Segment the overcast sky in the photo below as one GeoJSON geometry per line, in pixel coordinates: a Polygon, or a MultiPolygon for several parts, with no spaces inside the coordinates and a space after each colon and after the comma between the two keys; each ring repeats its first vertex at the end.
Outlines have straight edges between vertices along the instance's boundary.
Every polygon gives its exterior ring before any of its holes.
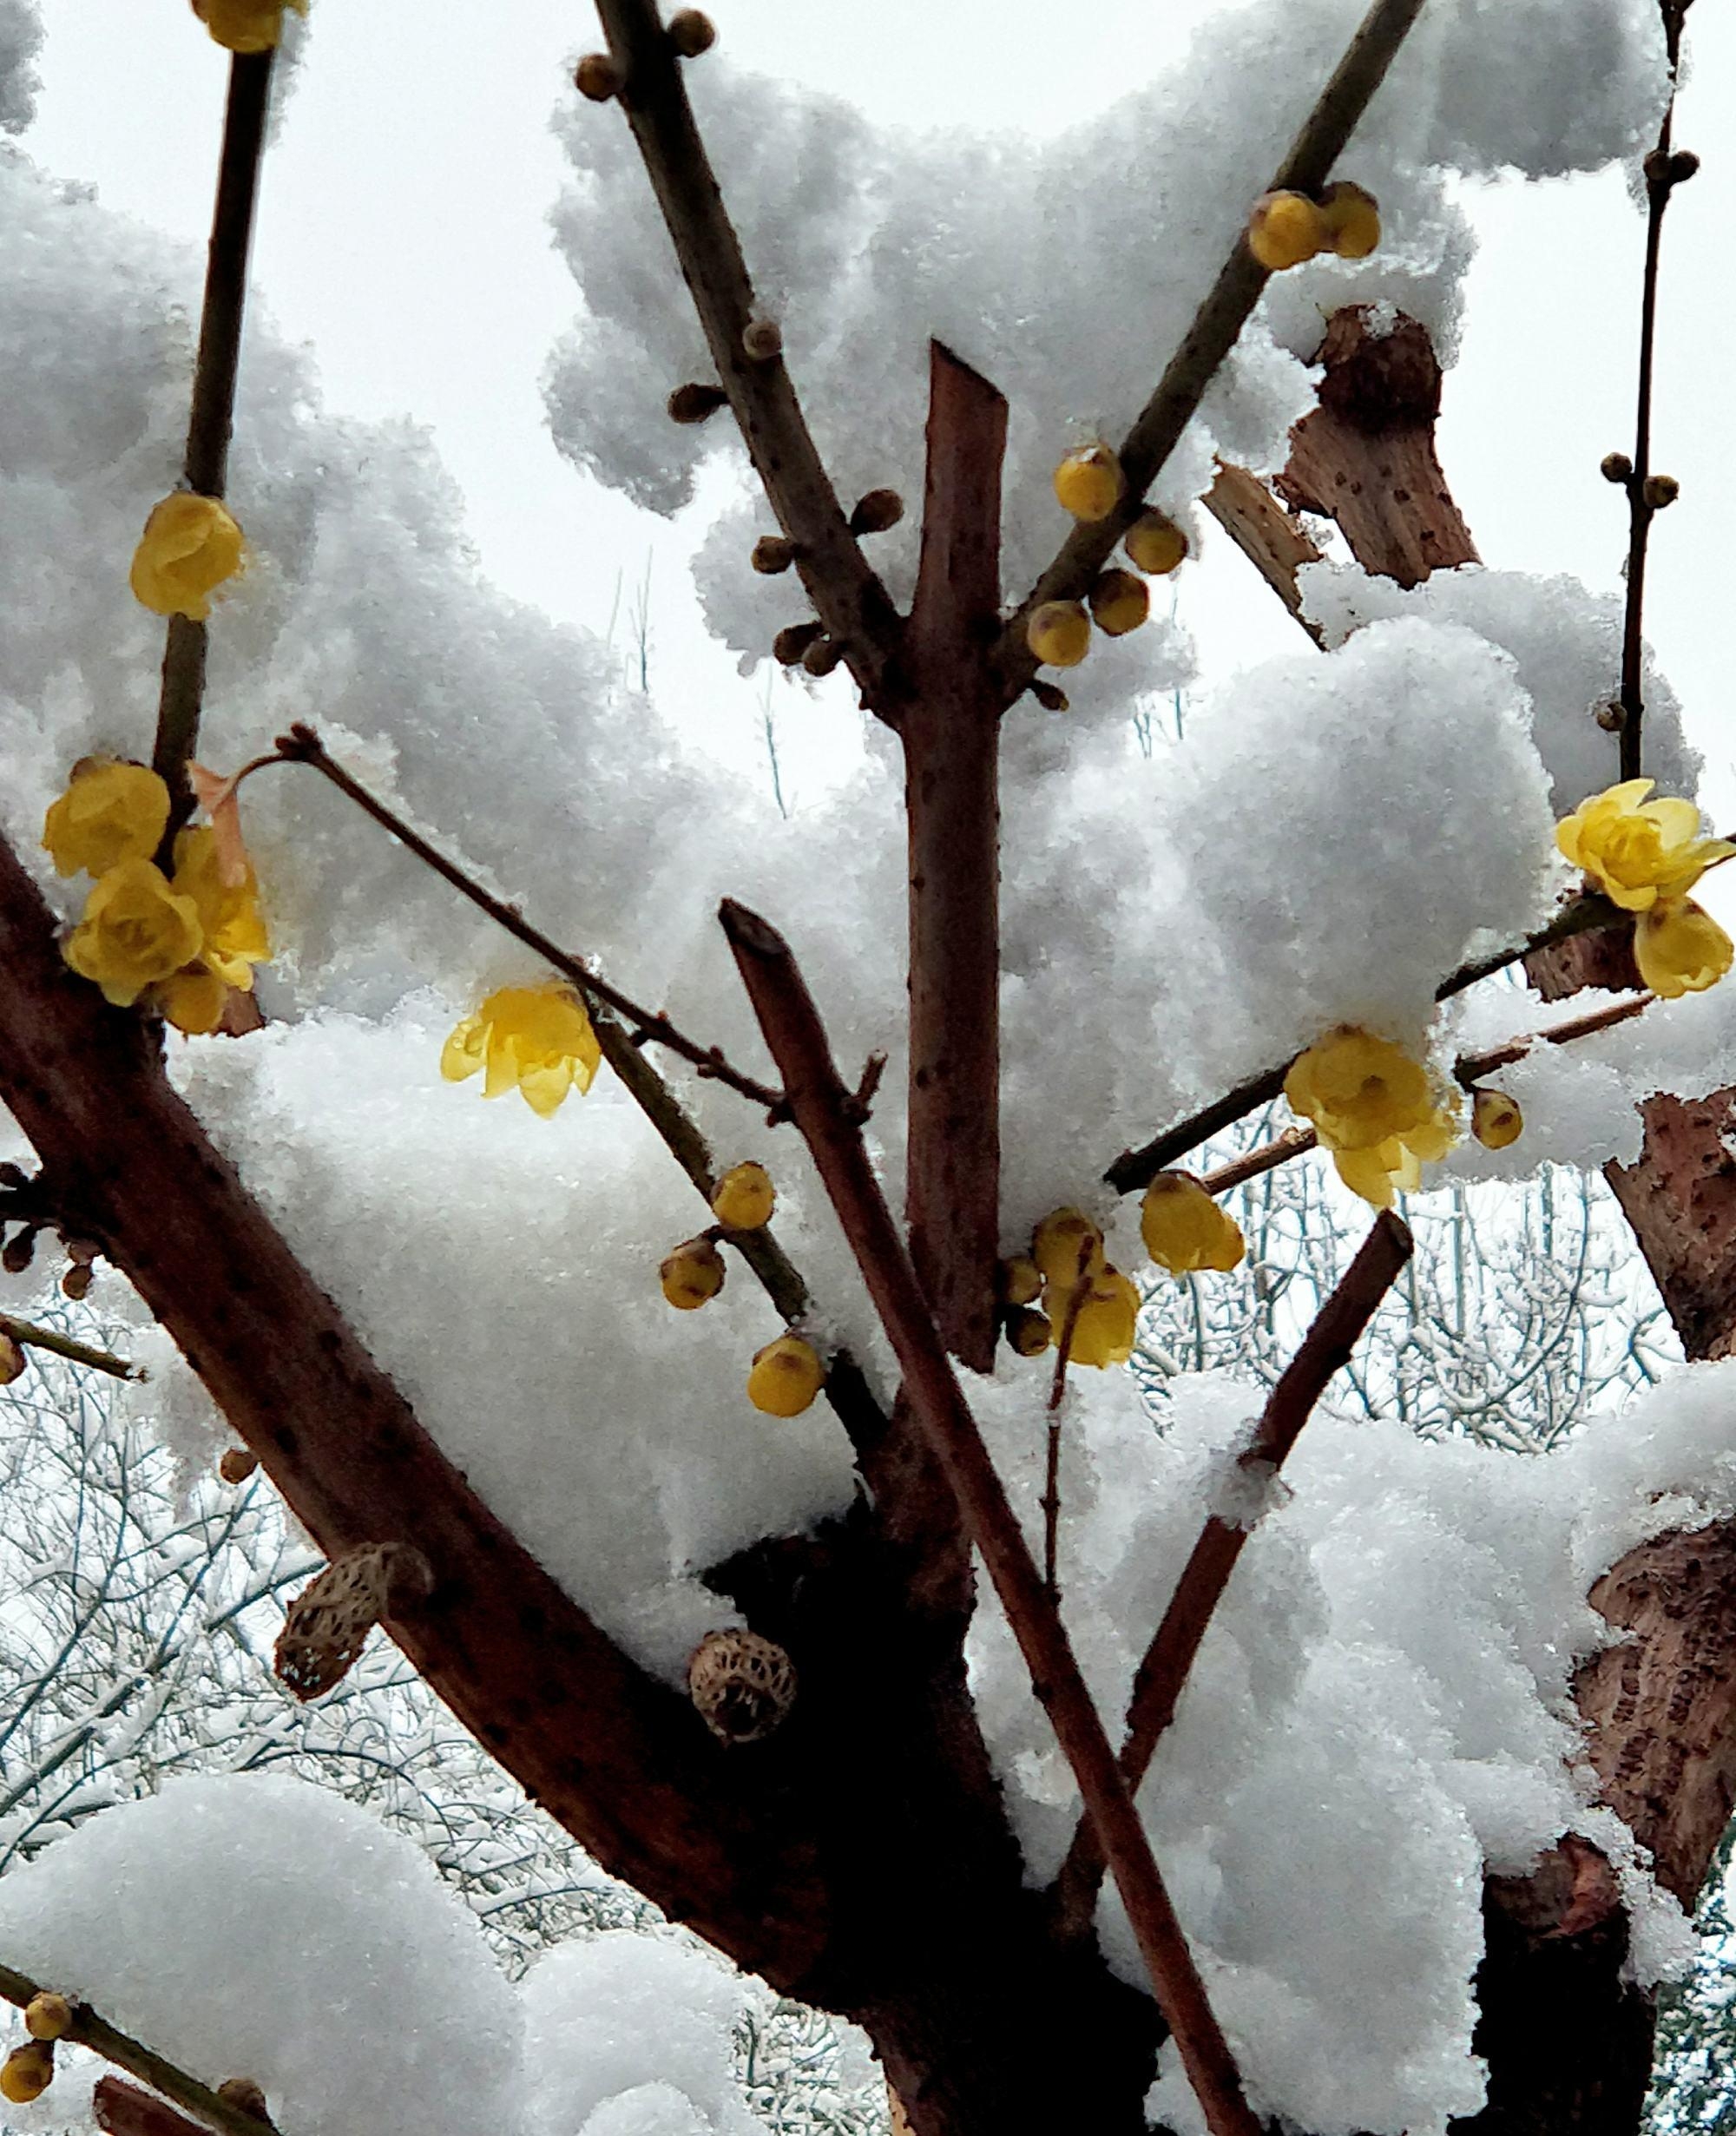
{"type": "MultiPolygon", "coordinates": [[[[572,314],[572,286],[549,245],[544,220],[564,168],[547,128],[574,52],[598,41],[582,0],[317,0],[306,64],[266,174],[255,271],[282,331],[314,346],[329,406],[356,416],[410,416],[429,426],[467,499],[472,531],[492,576],[553,615],[602,630],[651,563],[652,684],[675,709],[730,704],[744,753],[757,750],[757,695],[700,634],[685,588],[686,530],[648,520],[565,465],[543,429],[537,381],[549,346],[572,314]]],[[[1596,475],[1601,454],[1630,443],[1641,224],[1614,178],[1480,189],[1473,207],[1483,243],[1471,280],[1463,358],[1448,381],[1442,457],[1488,562],[1617,584],[1625,540],[1622,501],[1596,475]]],[[[720,36],[741,61],[852,96],[879,119],[926,127],[953,118],[1050,132],[1153,72],[1223,0],[1053,7],[1025,0],[714,0],[720,36]]],[[[1736,468],[1728,384],[1733,328],[1728,233],[1736,227],[1736,159],[1717,152],[1736,130],[1736,20],[1715,5],[1691,16],[1694,82],[1681,99],[1678,139],[1706,154],[1703,175],[1678,195],[1667,236],[1656,464],[1680,476],[1684,498],[1657,526],[1648,622],[1713,772],[1707,797],[1726,820],[1736,814],[1725,637],[1736,468]]],[[[42,115],[25,147],[57,174],[95,181],[108,201],[201,243],[207,227],[225,64],[177,0],[48,0],[42,115]]],[[[1290,644],[1293,628],[1233,555],[1184,574],[1180,601],[1212,671],[1290,644]]],[[[783,684],[773,700],[797,784],[812,767],[803,744],[833,746],[858,715],[841,705],[822,712],[783,684]]]]}

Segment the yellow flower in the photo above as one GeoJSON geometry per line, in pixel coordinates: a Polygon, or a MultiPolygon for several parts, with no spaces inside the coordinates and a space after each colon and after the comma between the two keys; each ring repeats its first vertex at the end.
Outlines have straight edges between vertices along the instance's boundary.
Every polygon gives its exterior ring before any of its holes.
{"type": "Polygon", "coordinates": [[[1435,1104],[1425,1070],[1396,1045],[1358,1027],[1339,1027],[1305,1051],[1293,1062],[1286,1078],[1285,1094],[1293,1110],[1312,1121],[1322,1145],[1332,1151],[1368,1149],[1429,1122],[1435,1104]]]}
{"type": "Polygon", "coordinates": [[[212,38],[228,50],[244,54],[256,54],[273,49],[280,40],[282,16],[286,4],[293,5],[299,13],[306,13],[306,0],[193,0],[194,12],[206,24],[212,38]]]}
{"type": "Polygon", "coordinates": [[[569,988],[556,986],[501,989],[485,999],[477,1015],[460,1022],[447,1040],[441,1057],[441,1073],[455,1082],[485,1069],[484,1095],[494,1098],[516,1086],[539,1116],[550,1118],[575,1085],[582,1094],[589,1089],[601,1061],[601,1049],[584,1008],[569,988]]]}
{"type": "MultiPolygon", "coordinates": [[[[1133,1352],[1140,1298],[1136,1287],[1122,1272],[1107,1266],[1094,1276],[1090,1290],[1074,1318],[1068,1362],[1101,1369],[1126,1362],[1133,1352]]],[[[1051,1342],[1059,1348],[1065,1325],[1066,1311],[1059,1308],[1052,1324],[1051,1342]]]]}
{"type": "Polygon", "coordinates": [[[48,809],[42,841],[60,875],[68,876],[82,871],[99,877],[126,860],[151,858],[167,829],[170,804],[168,785],[155,772],[137,764],[91,757],[75,766],[68,790],[48,809]]]}
{"type": "Polygon", "coordinates": [[[1398,1138],[1391,1138],[1369,1148],[1332,1152],[1334,1163],[1343,1184],[1378,1209],[1391,1208],[1397,1191],[1415,1192],[1421,1184],[1421,1167],[1417,1153],[1398,1138]]]}
{"type": "Polygon", "coordinates": [[[133,858],[106,872],[92,888],[82,918],[65,945],[65,959],[75,971],[95,983],[114,1006],[131,1006],[145,989],[167,979],[198,956],[204,937],[194,899],[176,892],[153,862],[133,858]]]}
{"type": "Polygon", "coordinates": [[[1649,990],[1667,999],[1711,988],[1730,970],[1733,959],[1733,941],[1725,930],[1691,898],[1660,899],[1639,917],[1634,930],[1634,954],[1641,977],[1649,990]]]}
{"type": "Polygon", "coordinates": [[[1032,1233],[1031,1254],[1046,1285],[1056,1293],[1050,1305],[1058,1306],[1082,1273],[1095,1275],[1106,1265],[1101,1227],[1077,1208],[1066,1206],[1053,1212],[1038,1224],[1032,1233]]]}
{"type": "Polygon", "coordinates": [[[152,509],[133,559],[129,581],[135,595],[145,607],[163,616],[180,615],[201,622],[209,616],[211,592],[243,569],[244,542],[240,527],[220,500],[183,490],[172,493],[152,509]]]}
{"type": "Polygon", "coordinates": [[[1669,797],[1647,802],[1654,781],[1642,778],[1618,784],[1588,799],[1556,826],[1558,849],[1619,906],[1635,912],[1646,912],[1657,900],[1680,898],[1691,890],[1706,868],[1736,852],[1736,845],[1726,840],[1700,838],[1700,813],[1692,802],[1669,797]]]}
{"type": "Polygon", "coordinates": [[[257,908],[257,880],[249,864],[240,884],[230,884],[223,877],[224,853],[214,830],[203,826],[181,831],[175,838],[174,889],[194,901],[204,935],[203,962],[226,985],[249,991],[253,984],[253,965],[267,960],[272,953],[267,932],[257,908]]]}
{"type": "Polygon", "coordinates": [[[201,962],[172,975],[157,987],[153,1002],[161,1016],[186,1035],[207,1035],[216,1030],[221,1022],[230,989],[218,974],[201,962]]]}
{"type": "Polygon", "coordinates": [[[824,1383],[825,1370],[816,1350],[802,1337],[786,1333],[755,1353],[746,1389],[752,1404],[764,1414],[792,1418],[809,1408],[824,1383]]]}
{"type": "Polygon", "coordinates": [[[1141,1225],[1142,1239],[1151,1259],[1175,1276],[1206,1269],[1225,1272],[1233,1269],[1246,1255],[1245,1239],[1238,1224],[1195,1180],[1184,1173],[1167,1172],[1156,1175],[1142,1199],[1141,1225]]]}

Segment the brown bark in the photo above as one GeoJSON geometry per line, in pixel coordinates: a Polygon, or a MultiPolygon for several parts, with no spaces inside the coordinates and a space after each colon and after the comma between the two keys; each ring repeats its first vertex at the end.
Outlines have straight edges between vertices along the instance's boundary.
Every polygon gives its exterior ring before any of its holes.
{"type": "Polygon", "coordinates": [[[107,2074],[97,2080],[93,2093],[93,2113],[97,2125],[108,2136],[207,2136],[206,2127],[141,2088],[107,2074]]]}
{"type": "Polygon", "coordinates": [[[1297,518],[1286,509],[1265,484],[1244,468],[1220,462],[1213,484],[1202,500],[1209,511],[1317,646],[1324,643],[1319,628],[1304,615],[1298,575],[1304,565],[1320,561],[1323,554],[1297,518]]]}

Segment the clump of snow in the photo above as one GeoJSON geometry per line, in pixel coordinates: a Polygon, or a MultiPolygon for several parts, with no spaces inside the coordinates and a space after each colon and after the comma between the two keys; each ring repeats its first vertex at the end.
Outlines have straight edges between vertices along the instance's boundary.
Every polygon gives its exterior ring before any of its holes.
{"type": "Polygon", "coordinates": [[[109,1809],[0,1883],[0,1943],[14,1967],[92,2004],[111,2021],[210,2082],[244,2074],[260,2084],[284,2136],[345,2136],[360,2127],[387,2136],[466,2136],[479,2126],[510,2130],[518,2120],[522,2012],[471,1916],[413,1843],[329,1792],[273,1774],[172,1779],[159,1796],[109,1809]]]}
{"type": "Polygon", "coordinates": [[[24,130],[32,120],[38,82],[32,65],[43,39],[43,27],[36,0],[0,0],[0,131],[16,134],[24,130]]]}
{"type": "MultiPolygon", "coordinates": [[[[1528,1461],[1463,1441],[1421,1442],[1404,1423],[1316,1413],[1285,1469],[1290,1495],[1252,1535],[1140,1798],[1161,1863],[1259,2110],[1330,2136],[1360,2129],[1433,2131],[1483,2103],[1483,2070],[1470,2049],[1483,1870],[1521,1874],[1567,1831],[1583,1832],[1617,1862],[1652,1966],[1678,1968],[1693,1943],[1677,1908],[1643,1878],[1625,1827],[1592,1801],[1570,1704],[1573,1666],[1608,1634],[1584,1599],[1597,1575],[1647,1535],[1736,1513],[1736,1462],[1726,1426],[1736,1365],[1683,1367],[1621,1413],[1591,1418],[1571,1444],[1528,1461]]],[[[1062,1449],[1059,1575],[1082,1666],[1105,1712],[1121,1713],[1133,1673],[1207,1512],[1225,1461],[1243,1443],[1261,1393],[1220,1376],[1170,1379],[1155,1430],[1126,1381],[1082,1375],[1062,1449]]],[[[971,1637],[973,1684],[1035,1881],[1052,1876],[1079,1816],[1075,1795],[1004,1621],[991,1600],[980,1608],[971,1637]]],[[[1009,1371],[976,1404],[1029,1532],[1039,1533],[1044,1420],[1028,1377],[1009,1371]]],[[[1153,2099],[1155,2116],[1184,2132],[1203,2126],[1172,2059],[1153,2099]]],[[[1129,1980],[1144,1975],[1118,1902],[1108,1897],[1101,1918],[1108,1950],[1129,1980]]]]}

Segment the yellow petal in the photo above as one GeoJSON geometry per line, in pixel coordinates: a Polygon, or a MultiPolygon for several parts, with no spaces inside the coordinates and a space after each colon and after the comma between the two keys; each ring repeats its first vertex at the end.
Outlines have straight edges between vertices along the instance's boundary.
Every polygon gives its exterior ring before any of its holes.
{"type": "Polygon", "coordinates": [[[442,1051],[439,1070],[444,1079],[455,1081],[464,1081],[479,1072],[483,1065],[482,1042],[484,1028],[479,1018],[472,1017],[462,1021],[448,1036],[442,1051]]]}

